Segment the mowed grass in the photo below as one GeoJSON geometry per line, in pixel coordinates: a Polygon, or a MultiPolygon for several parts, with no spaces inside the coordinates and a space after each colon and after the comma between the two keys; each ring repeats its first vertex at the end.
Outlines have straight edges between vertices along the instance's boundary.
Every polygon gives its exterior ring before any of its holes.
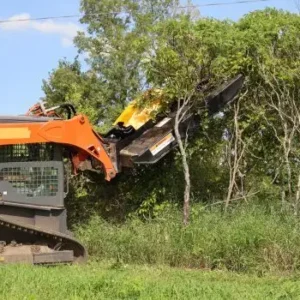
{"type": "Polygon", "coordinates": [[[287,277],[283,278],[273,276],[260,278],[254,275],[241,275],[224,271],[187,270],[164,267],[134,266],[118,266],[101,263],[93,263],[82,266],[45,267],[20,266],[0,266],[0,299],[71,299],[211,299],[215,300],[222,299],[281,299],[300,299],[300,276],[287,277]]]}

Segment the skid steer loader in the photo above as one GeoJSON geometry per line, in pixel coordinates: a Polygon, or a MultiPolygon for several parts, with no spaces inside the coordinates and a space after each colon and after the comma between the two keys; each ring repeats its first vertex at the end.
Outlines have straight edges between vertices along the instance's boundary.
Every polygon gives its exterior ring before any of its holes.
{"type": "MultiPolygon", "coordinates": [[[[105,180],[110,181],[125,168],[132,168],[140,164],[154,164],[162,158],[178,145],[174,135],[174,124],[176,109],[170,109],[169,115],[163,115],[153,118],[152,113],[157,107],[158,103],[146,108],[138,108],[133,100],[116,121],[112,129],[106,135],[101,135],[94,130],[86,116],[77,113],[74,107],[70,104],[65,104],[47,109],[43,103],[39,103],[32,107],[25,116],[0,116],[0,263],[11,263],[50,264],[69,263],[85,261],[87,257],[87,252],[84,246],[72,236],[66,225],[67,213],[63,203],[66,195],[66,185],[64,170],[64,158],[69,158],[72,163],[74,173],[86,170],[101,170],[104,174],[105,180]],[[66,118],[62,118],[58,111],[65,110],[66,118]]],[[[204,104],[211,115],[217,113],[227,104],[233,101],[237,96],[243,84],[244,77],[240,75],[219,87],[205,99],[204,104]]],[[[200,122],[199,117],[189,113],[179,127],[182,139],[190,128],[196,129],[200,122]]]]}

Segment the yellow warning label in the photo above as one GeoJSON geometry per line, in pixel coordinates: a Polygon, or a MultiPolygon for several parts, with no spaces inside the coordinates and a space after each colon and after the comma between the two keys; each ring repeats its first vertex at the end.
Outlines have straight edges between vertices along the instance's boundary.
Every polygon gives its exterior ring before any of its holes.
{"type": "Polygon", "coordinates": [[[17,127],[13,128],[0,128],[0,139],[26,139],[30,138],[31,134],[31,132],[28,127],[17,127]]]}

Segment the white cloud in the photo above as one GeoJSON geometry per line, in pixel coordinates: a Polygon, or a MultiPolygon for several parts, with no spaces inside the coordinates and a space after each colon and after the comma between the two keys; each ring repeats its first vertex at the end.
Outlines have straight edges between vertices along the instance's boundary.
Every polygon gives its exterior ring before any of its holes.
{"type": "Polygon", "coordinates": [[[28,13],[23,13],[21,14],[15,15],[7,19],[12,22],[0,23],[0,31],[23,31],[34,30],[39,32],[43,34],[53,34],[57,35],[61,38],[61,42],[64,47],[68,47],[72,45],[73,38],[75,37],[78,31],[83,29],[75,23],[71,22],[61,22],[50,20],[26,20],[31,18],[28,13]],[[17,20],[25,20],[21,21],[13,22],[17,20]]]}
{"type": "Polygon", "coordinates": [[[63,47],[71,47],[73,44],[73,38],[65,37],[61,37],[61,43],[63,47]]]}

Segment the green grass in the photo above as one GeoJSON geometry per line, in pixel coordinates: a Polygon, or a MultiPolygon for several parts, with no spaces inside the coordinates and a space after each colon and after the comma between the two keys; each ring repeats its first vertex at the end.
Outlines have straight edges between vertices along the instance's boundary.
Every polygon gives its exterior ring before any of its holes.
{"type": "Polygon", "coordinates": [[[165,267],[129,266],[124,265],[117,267],[113,265],[93,263],[85,266],[68,266],[51,268],[22,266],[1,266],[0,271],[0,299],[28,299],[32,300],[37,299],[133,299],[208,299],[216,300],[221,299],[281,299],[300,299],[300,276],[282,278],[273,276],[259,278],[253,275],[240,275],[228,272],[219,271],[183,270],[165,267]]]}
{"type": "Polygon", "coordinates": [[[84,226],[77,228],[76,235],[87,246],[90,256],[89,263],[81,266],[37,267],[12,265],[0,267],[0,299],[145,299],[273,299],[300,299],[300,224],[297,217],[290,215],[283,215],[260,206],[241,206],[226,214],[217,209],[210,210],[193,206],[191,224],[187,227],[182,226],[181,215],[177,210],[166,211],[155,220],[142,221],[138,219],[131,219],[122,225],[109,223],[98,217],[94,217],[84,226]]]}
{"type": "Polygon", "coordinates": [[[266,272],[291,272],[300,270],[300,224],[298,219],[292,215],[282,215],[260,207],[249,207],[243,206],[225,215],[219,210],[209,211],[200,207],[194,207],[192,219],[190,225],[186,228],[182,226],[181,215],[175,211],[167,212],[155,220],[143,222],[137,219],[128,220],[125,224],[118,225],[109,223],[97,217],[91,219],[89,223],[77,230],[77,236],[87,247],[92,259],[103,260],[118,259],[121,263],[136,264],[144,264],[167,265],[173,267],[213,269],[218,269],[242,272],[252,272],[260,275],[266,272]]]}

